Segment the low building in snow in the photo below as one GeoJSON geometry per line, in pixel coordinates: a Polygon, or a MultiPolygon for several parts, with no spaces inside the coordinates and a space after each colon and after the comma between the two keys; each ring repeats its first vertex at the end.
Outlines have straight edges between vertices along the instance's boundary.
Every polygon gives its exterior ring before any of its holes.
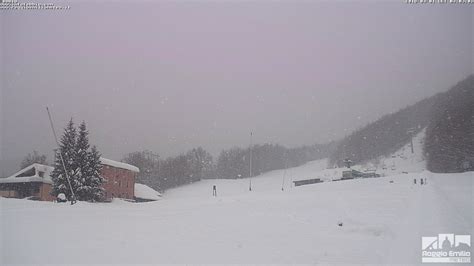
{"type": "Polygon", "coordinates": [[[0,197],[23,198],[31,197],[35,199],[46,201],[50,201],[54,200],[54,197],[50,195],[52,183],[51,177],[50,175],[54,169],[53,167],[35,163],[27,167],[26,167],[7,178],[0,178],[0,197]]]}
{"type": "Polygon", "coordinates": [[[342,176],[341,180],[344,180],[358,178],[371,178],[380,177],[380,175],[376,173],[375,174],[375,170],[366,171],[364,172],[358,171],[354,169],[350,169],[342,172],[342,176]]]}
{"type": "MultiPolygon", "coordinates": [[[[50,166],[35,163],[6,178],[0,178],[0,196],[14,198],[30,198],[45,201],[51,201],[55,198],[50,195],[52,184],[51,174],[54,168],[50,166]]],[[[135,184],[136,176],[139,171],[137,167],[125,163],[119,162],[104,158],[101,158],[102,169],[101,174],[105,180],[103,185],[105,192],[105,200],[110,200],[113,198],[135,199],[135,184]]]]}

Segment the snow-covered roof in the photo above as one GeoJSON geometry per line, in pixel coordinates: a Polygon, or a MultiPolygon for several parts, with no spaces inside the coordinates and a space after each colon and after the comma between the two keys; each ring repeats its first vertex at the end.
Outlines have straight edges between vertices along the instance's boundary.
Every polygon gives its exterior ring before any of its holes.
{"type": "MultiPolygon", "coordinates": [[[[31,165],[24,168],[10,176],[6,178],[0,178],[0,183],[12,183],[35,182],[41,182],[45,183],[52,184],[51,174],[55,167],[35,163],[31,165]]],[[[129,164],[124,163],[115,161],[101,157],[100,160],[102,165],[107,165],[128,170],[135,172],[140,172],[138,168],[129,164]]]]}
{"type": "Polygon", "coordinates": [[[135,183],[134,192],[136,198],[138,198],[150,200],[159,200],[161,197],[161,193],[160,193],[146,185],[137,183],[135,183]]]}
{"type": "Polygon", "coordinates": [[[55,168],[50,166],[35,163],[31,165],[24,168],[12,175],[6,178],[0,178],[0,183],[13,183],[34,182],[41,182],[45,183],[52,184],[51,173],[55,168]]]}
{"type": "Polygon", "coordinates": [[[100,160],[102,165],[106,165],[118,168],[120,168],[132,171],[138,173],[140,169],[135,166],[125,163],[112,160],[101,157],[100,160]]]}

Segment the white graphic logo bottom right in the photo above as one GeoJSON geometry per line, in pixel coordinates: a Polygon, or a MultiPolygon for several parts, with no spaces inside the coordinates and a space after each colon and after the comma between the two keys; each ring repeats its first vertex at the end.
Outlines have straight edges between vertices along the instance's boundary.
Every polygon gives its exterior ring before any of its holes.
{"type": "Polygon", "coordinates": [[[438,236],[428,237],[422,237],[422,263],[471,263],[471,248],[470,235],[441,234],[438,234],[438,236]]]}

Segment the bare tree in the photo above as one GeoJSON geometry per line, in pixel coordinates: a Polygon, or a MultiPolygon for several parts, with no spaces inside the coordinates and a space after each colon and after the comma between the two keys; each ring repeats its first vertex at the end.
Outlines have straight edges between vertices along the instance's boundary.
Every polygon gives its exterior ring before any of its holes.
{"type": "Polygon", "coordinates": [[[47,164],[47,156],[43,154],[39,155],[38,151],[34,150],[33,153],[30,153],[26,156],[25,156],[20,165],[20,169],[22,169],[34,163],[45,164],[47,164]]]}

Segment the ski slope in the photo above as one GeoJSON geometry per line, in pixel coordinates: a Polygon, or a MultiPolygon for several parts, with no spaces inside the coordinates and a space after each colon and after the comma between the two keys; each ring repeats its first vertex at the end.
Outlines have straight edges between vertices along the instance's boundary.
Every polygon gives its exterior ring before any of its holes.
{"type": "Polygon", "coordinates": [[[376,165],[377,171],[384,175],[393,175],[397,174],[415,172],[420,172],[426,169],[426,164],[423,153],[423,148],[425,136],[426,128],[413,137],[413,154],[411,148],[411,144],[409,143],[404,146],[396,152],[386,157],[382,157],[378,159],[379,164],[376,165]]]}
{"type": "Polygon", "coordinates": [[[408,143],[398,150],[388,156],[381,156],[361,165],[357,165],[352,168],[361,171],[373,170],[382,175],[385,176],[395,175],[405,173],[418,173],[424,171],[426,168],[426,162],[424,157],[423,150],[426,128],[425,128],[413,137],[413,153],[411,147],[411,143],[408,143]]]}
{"type": "MultiPolygon", "coordinates": [[[[85,263],[106,264],[173,263],[247,263],[362,264],[419,264],[421,260],[420,254],[421,236],[434,235],[443,232],[472,233],[472,197],[474,173],[454,174],[434,174],[426,172],[385,177],[322,183],[285,189],[281,192],[281,178],[272,180],[271,175],[279,176],[278,170],[253,179],[253,192],[247,191],[248,180],[218,180],[218,197],[211,197],[211,180],[200,182],[165,193],[160,201],[139,204],[117,200],[111,203],[94,204],[81,202],[73,205],[0,198],[1,216],[0,220],[1,232],[0,264],[55,264],[85,263]],[[422,186],[413,184],[413,178],[428,178],[428,185],[422,186]]],[[[298,172],[307,177],[307,169],[320,164],[316,162],[290,170],[296,179],[298,172]]]]}
{"type": "MultiPolygon", "coordinates": [[[[342,178],[342,172],[348,170],[346,167],[338,168],[328,168],[328,159],[322,159],[309,162],[301,166],[285,169],[271,171],[260,175],[251,179],[247,178],[241,179],[208,179],[192,184],[183,186],[169,190],[165,193],[167,198],[179,199],[197,197],[204,195],[212,195],[212,186],[216,185],[218,194],[230,196],[243,193],[249,190],[250,183],[252,183],[252,189],[259,192],[268,191],[287,190],[293,188],[293,181],[318,178],[324,181],[330,181],[342,178]]],[[[388,156],[378,158],[372,162],[361,165],[356,165],[351,168],[361,171],[372,170],[384,176],[391,176],[406,173],[419,173],[425,170],[425,161],[423,155],[423,144],[426,130],[424,129],[413,137],[414,151],[412,154],[410,142],[394,153],[388,156]]]]}
{"type": "Polygon", "coordinates": [[[271,171],[252,178],[234,179],[207,179],[191,184],[172,189],[166,191],[165,197],[169,199],[179,199],[197,197],[201,197],[204,195],[208,195],[212,196],[212,191],[213,185],[216,185],[218,195],[227,195],[225,196],[238,195],[247,192],[251,182],[253,190],[257,192],[272,191],[279,191],[283,188],[288,189],[292,187],[292,181],[306,179],[317,178],[326,167],[327,163],[327,159],[323,159],[321,160],[311,161],[301,166],[292,168],[271,171]]]}

